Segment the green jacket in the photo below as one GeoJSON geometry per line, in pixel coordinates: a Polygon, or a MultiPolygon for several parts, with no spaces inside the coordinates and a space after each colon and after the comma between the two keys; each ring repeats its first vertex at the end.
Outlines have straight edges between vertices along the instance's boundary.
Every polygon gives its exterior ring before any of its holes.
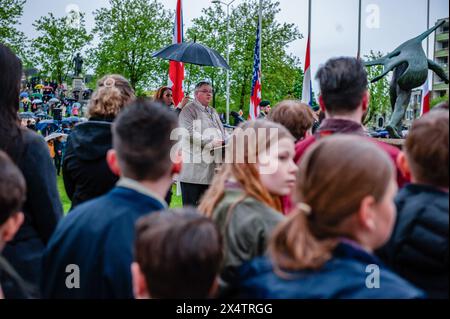
{"type": "Polygon", "coordinates": [[[243,194],[241,190],[237,189],[226,189],[224,198],[213,212],[213,219],[218,225],[224,240],[224,261],[222,267],[220,284],[222,292],[230,286],[236,278],[238,269],[240,266],[256,257],[261,256],[265,254],[270,237],[274,229],[280,222],[284,220],[284,216],[280,213],[251,197],[247,197],[230,211],[230,208],[240,199],[243,194]]]}

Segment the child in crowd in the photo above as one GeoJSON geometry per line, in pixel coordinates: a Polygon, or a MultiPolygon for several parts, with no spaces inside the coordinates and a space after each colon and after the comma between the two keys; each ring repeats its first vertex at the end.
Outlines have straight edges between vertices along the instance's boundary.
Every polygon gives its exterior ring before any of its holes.
{"type": "MultiPolygon", "coordinates": [[[[161,211],[167,207],[163,199],[172,183],[173,175],[180,173],[180,165],[172,163],[170,153],[176,142],[170,139],[171,132],[177,128],[178,123],[176,115],[168,109],[161,108],[159,104],[143,100],[138,100],[120,113],[113,126],[113,150],[108,151],[107,160],[113,173],[122,176],[115,188],[103,196],[81,204],[59,224],[46,249],[44,256],[44,267],[46,271],[42,283],[42,293],[45,298],[84,299],[132,299],[133,295],[131,275],[132,251],[135,224],[138,219],[152,212],[161,211]],[[80,289],[71,289],[67,285],[67,276],[66,269],[67,265],[78,265],[80,289]]],[[[78,282],[74,279],[74,286],[78,282]]]]}
{"type": "Polygon", "coordinates": [[[217,279],[223,254],[221,236],[215,224],[209,219],[201,216],[192,207],[178,210],[152,214],[142,218],[138,222],[136,228],[135,255],[135,262],[132,266],[134,293],[137,299],[153,298],[158,299],[166,298],[175,299],[201,299],[213,297],[217,289],[217,279]]]}
{"type": "Polygon", "coordinates": [[[315,115],[311,108],[307,105],[298,101],[292,100],[285,100],[276,105],[274,109],[269,113],[268,119],[276,123],[278,123],[286,127],[294,137],[297,142],[301,141],[306,138],[312,135],[312,129],[315,122],[315,115]]]}
{"type": "Polygon", "coordinates": [[[401,154],[399,159],[401,171],[413,182],[400,191],[396,199],[398,214],[397,223],[390,241],[380,252],[380,256],[396,271],[410,281],[427,292],[430,298],[449,298],[448,268],[449,252],[449,117],[448,111],[442,110],[432,112],[414,122],[406,141],[405,148],[405,153],[401,154]]]}
{"type": "MultiPolygon", "coordinates": [[[[21,172],[4,152],[0,151],[0,254],[7,242],[11,241],[22,224],[24,220],[24,215],[21,211],[26,198],[26,183],[21,172]]],[[[27,298],[27,291],[28,289],[23,281],[8,262],[0,255],[0,299],[7,298],[27,298]],[[6,287],[14,286],[13,291],[21,293],[18,295],[9,295],[8,290],[2,291],[2,284],[6,287]]]]}
{"type": "Polygon", "coordinates": [[[417,298],[424,296],[421,292],[383,266],[379,259],[373,254],[374,250],[382,246],[389,238],[394,225],[396,211],[393,200],[397,191],[394,166],[388,155],[373,143],[362,137],[337,135],[320,140],[307,152],[301,162],[298,176],[296,201],[297,205],[296,212],[287,220],[278,227],[273,236],[269,248],[269,256],[257,259],[242,268],[240,274],[240,296],[250,298],[325,299],[417,298]]]}
{"type": "Polygon", "coordinates": [[[295,184],[297,168],[293,160],[294,156],[294,139],[287,129],[280,125],[266,120],[259,120],[246,123],[235,131],[229,142],[229,148],[226,153],[226,162],[210,187],[200,205],[199,210],[206,216],[211,218],[218,224],[224,238],[225,248],[224,262],[221,271],[220,285],[222,297],[228,293],[232,294],[232,288],[235,281],[238,268],[244,263],[257,256],[263,255],[266,251],[268,241],[273,230],[283,219],[281,197],[290,194],[295,184]]]}

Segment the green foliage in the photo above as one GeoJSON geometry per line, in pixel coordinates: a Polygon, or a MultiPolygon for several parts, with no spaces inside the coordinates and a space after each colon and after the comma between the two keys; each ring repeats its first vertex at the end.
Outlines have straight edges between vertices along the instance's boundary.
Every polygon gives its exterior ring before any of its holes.
{"type": "Polygon", "coordinates": [[[443,102],[447,102],[449,101],[449,97],[448,95],[444,95],[444,96],[433,99],[430,104],[431,108],[432,108],[443,102]]]}
{"type": "Polygon", "coordinates": [[[76,53],[81,51],[92,39],[92,36],[86,31],[85,24],[84,14],[72,12],[68,17],[57,18],[51,13],[38,19],[33,25],[40,34],[37,38],[32,41],[33,50],[35,54],[34,62],[41,67],[40,68],[43,74],[57,80],[61,84],[73,69],[73,65],[72,61],[76,53]]]}
{"type": "Polygon", "coordinates": [[[168,62],[158,59],[152,58],[152,53],[171,43],[172,39],[172,14],[157,1],[137,0],[109,0],[110,8],[102,8],[94,12],[95,22],[94,34],[99,38],[99,45],[90,51],[89,59],[98,77],[112,73],[121,74],[127,78],[135,89],[140,92],[151,87],[156,87],[163,84],[167,84],[168,62]]]}
{"type": "Polygon", "coordinates": [[[16,27],[20,24],[19,20],[23,13],[23,8],[26,0],[0,0],[0,43],[5,44],[11,48],[23,61],[25,65],[29,65],[29,62],[27,58],[28,54],[28,49],[29,45],[28,41],[23,32],[19,31],[16,27]]]}
{"type": "MultiPolygon", "coordinates": [[[[376,119],[378,115],[383,115],[389,117],[392,112],[391,104],[390,99],[390,86],[388,78],[384,77],[376,83],[369,84],[370,98],[370,102],[369,111],[364,122],[365,125],[373,124],[376,119]]],[[[367,70],[369,81],[383,73],[383,66],[376,66],[368,67],[367,70]]],[[[381,52],[374,53],[372,50],[369,55],[365,56],[366,61],[370,61],[378,59],[384,56],[381,52]]]]}
{"type": "MultiPolygon", "coordinates": [[[[281,24],[276,21],[276,16],[280,11],[279,2],[263,0],[262,60],[262,73],[263,99],[271,100],[272,105],[285,98],[300,98],[303,75],[300,65],[299,59],[286,53],[287,44],[301,38],[301,34],[293,24],[281,24]]],[[[247,112],[250,101],[251,85],[258,16],[259,1],[250,0],[242,3],[231,10],[230,17],[230,65],[232,69],[231,74],[231,110],[243,110],[247,112]]],[[[220,5],[216,4],[202,10],[202,16],[193,20],[193,27],[187,31],[187,37],[191,40],[195,39],[199,42],[213,48],[226,57],[227,31],[227,25],[226,14],[220,5]]],[[[198,81],[207,79],[214,83],[216,94],[216,107],[220,113],[225,111],[226,71],[215,68],[204,68],[193,66],[187,66],[186,84],[191,87],[198,81]]]]}

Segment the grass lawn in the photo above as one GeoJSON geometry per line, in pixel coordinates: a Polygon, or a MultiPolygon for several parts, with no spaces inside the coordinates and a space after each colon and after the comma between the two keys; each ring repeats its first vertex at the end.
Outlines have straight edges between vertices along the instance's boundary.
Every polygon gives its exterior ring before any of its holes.
{"type": "MultiPolygon", "coordinates": [[[[57,182],[58,190],[59,192],[61,201],[63,205],[64,211],[66,215],[70,209],[71,205],[71,202],[67,195],[65,191],[62,175],[57,177],[57,182]]],[[[176,186],[174,185],[172,190],[173,192],[171,206],[171,208],[178,208],[182,207],[182,200],[181,196],[176,196],[176,186]]]]}

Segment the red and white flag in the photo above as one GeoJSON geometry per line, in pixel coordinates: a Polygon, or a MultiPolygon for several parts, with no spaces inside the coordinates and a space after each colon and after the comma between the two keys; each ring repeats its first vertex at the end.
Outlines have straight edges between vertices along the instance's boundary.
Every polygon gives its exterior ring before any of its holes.
{"type": "Polygon", "coordinates": [[[312,106],[312,80],[310,62],[310,38],[308,35],[307,50],[306,52],[305,67],[303,85],[302,97],[302,101],[307,104],[311,106],[312,106]]]}
{"type": "Polygon", "coordinates": [[[260,111],[260,105],[262,98],[262,91],[261,68],[260,51],[260,47],[261,33],[260,26],[258,24],[256,41],[254,55],[254,67],[252,81],[252,86],[250,102],[250,106],[249,115],[250,119],[254,120],[258,118],[260,111]]]}
{"type": "MultiPolygon", "coordinates": [[[[184,75],[184,65],[182,62],[170,61],[168,86],[173,90],[173,96],[175,107],[181,102],[184,97],[183,87],[184,75]]],[[[178,0],[177,5],[175,18],[174,31],[173,44],[182,43],[184,36],[183,18],[182,5],[182,0],[178,0]]]]}
{"type": "Polygon", "coordinates": [[[430,112],[430,97],[431,93],[429,87],[429,81],[427,77],[427,80],[423,86],[422,88],[422,92],[421,111],[421,116],[425,115],[426,113],[430,112]]]}

